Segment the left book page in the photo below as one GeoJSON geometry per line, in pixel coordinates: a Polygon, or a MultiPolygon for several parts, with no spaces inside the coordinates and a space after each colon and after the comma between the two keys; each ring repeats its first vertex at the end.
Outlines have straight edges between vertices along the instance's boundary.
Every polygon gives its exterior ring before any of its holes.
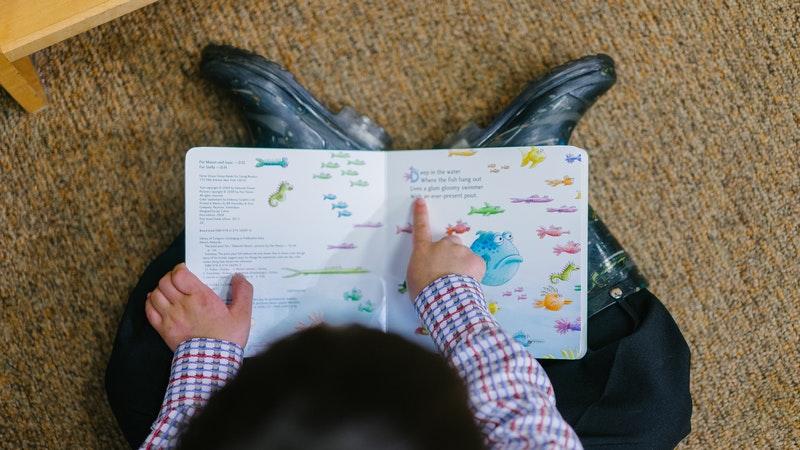
{"type": "Polygon", "coordinates": [[[380,250],[384,247],[385,186],[386,158],[382,152],[227,148],[193,148],[186,154],[186,261],[188,268],[226,300],[230,279],[234,272],[242,272],[254,286],[253,321],[245,356],[254,355],[282,336],[323,321],[330,324],[358,323],[386,331],[386,289],[381,274],[386,263],[380,250]]]}

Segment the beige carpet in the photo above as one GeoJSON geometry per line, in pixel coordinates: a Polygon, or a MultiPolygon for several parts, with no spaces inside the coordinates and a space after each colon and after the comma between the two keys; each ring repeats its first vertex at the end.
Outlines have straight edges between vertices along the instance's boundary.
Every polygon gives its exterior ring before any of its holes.
{"type": "Polygon", "coordinates": [[[798,350],[798,230],[800,183],[800,48],[800,5],[795,1],[674,3],[660,1],[571,3],[567,8],[552,2],[416,1],[326,2],[163,1],[36,54],[35,61],[49,93],[49,109],[27,116],[5,93],[0,93],[0,332],[0,447],[109,448],[124,446],[105,399],[102,377],[124,301],[142,269],[183,227],[183,155],[192,145],[243,145],[247,137],[232,105],[198,76],[199,50],[211,40],[253,49],[289,67],[311,91],[334,109],[350,104],[387,127],[399,148],[429,147],[470,119],[485,123],[532,77],[557,64],[588,53],[606,52],[617,60],[619,81],[581,123],[572,141],[592,152],[592,203],[633,255],[684,331],[693,352],[694,431],[684,443],[686,448],[796,448],[800,439],[800,378],[798,350]]]}

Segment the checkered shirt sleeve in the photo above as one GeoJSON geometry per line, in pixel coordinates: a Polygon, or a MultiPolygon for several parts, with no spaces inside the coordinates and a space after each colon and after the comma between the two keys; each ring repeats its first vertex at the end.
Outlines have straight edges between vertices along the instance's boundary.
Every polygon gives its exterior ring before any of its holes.
{"type": "Polygon", "coordinates": [[[426,287],[415,299],[415,306],[437,347],[457,370],[466,383],[474,415],[489,448],[504,449],[581,449],[582,445],[574,431],[557,410],[552,386],[544,370],[527,350],[501,329],[489,312],[479,283],[474,278],[452,274],[441,277],[426,287]]]}
{"type": "Polygon", "coordinates": [[[170,449],[176,447],[180,433],[185,425],[194,414],[205,405],[211,395],[223,386],[236,375],[243,359],[243,349],[237,344],[223,340],[203,338],[195,338],[183,342],[177,348],[173,358],[170,379],[160,412],[153,426],[150,434],[142,445],[140,449],[170,449]]]}

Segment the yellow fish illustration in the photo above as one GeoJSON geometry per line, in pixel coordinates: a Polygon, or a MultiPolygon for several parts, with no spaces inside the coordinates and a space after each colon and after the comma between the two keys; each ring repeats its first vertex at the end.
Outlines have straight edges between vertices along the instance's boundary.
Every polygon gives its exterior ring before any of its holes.
{"type": "Polygon", "coordinates": [[[561,296],[555,288],[551,287],[546,287],[541,293],[544,297],[543,299],[535,302],[533,306],[536,308],[544,308],[551,311],[558,311],[565,305],[571,304],[572,301],[561,296]]]}
{"type": "Polygon", "coordinates": [[[490,313],[490,314],[494,315],[501,309],[500,305],[496,302],[490,302],[488,305],[488,309],[490,313]]]}
{"type": "Polygon", "coordinates": [[[561,179],[552,179],[546,180],[547,184],[551,186],[555,186],[562,185],[566,186],[568,185],[572,185],[574,181],[574,179],[568,176],[565,176],[561,179]]]}
{"type": "Polygon", "coordinates": [[[577,192],[575,199],[581,199],[581,193],[582,192],[578,191],[577,192]]]}
{"type": "Polygon", "coordinates": [[[528,152],[523,154],[521,163],[521,167],[525,167],[530,164],[529,168],[533,168],[545,160],[545,155],[541,150],[536,147],[532,147],[528,152]]]}
{"type": "Polygon", "coordinates": [[[455,156],[472,156],[476,154],[477,154],[477,152],[473,150],[450,150],[448,153],[448,157],[455,156]]]}

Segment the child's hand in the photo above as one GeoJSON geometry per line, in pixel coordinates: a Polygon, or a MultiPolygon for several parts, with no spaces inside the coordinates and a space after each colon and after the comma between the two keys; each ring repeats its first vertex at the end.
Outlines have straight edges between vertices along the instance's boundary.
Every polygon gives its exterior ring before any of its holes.
{"type": "Polygon", "coordinates": [[[220,339],[236,343],[243,348],[247,342],[251,321],[253,286],[240,274],[235,274],[231,281],[231,293],[232,301],[229,307],[215,292],[203,283],[181,263],[161,279],[157,288],[148,295],[145,305],[145,313],[150,323],[173,351],[183,341],[194,338],[209,338],[220,339]]]}
{"type": "Polygon", "coordinates": [[[447,236],[436,242],[432,242],[427,205],[423,199],[417,198],[413,205],[413,249],[407,271],[407,283],[412,300],[429,284],[444,275],[453,274],[469,276],[479,281],[483,278],[486,269],[485,261],[463,245],[460,238],[454,235],[447,236]]]}

